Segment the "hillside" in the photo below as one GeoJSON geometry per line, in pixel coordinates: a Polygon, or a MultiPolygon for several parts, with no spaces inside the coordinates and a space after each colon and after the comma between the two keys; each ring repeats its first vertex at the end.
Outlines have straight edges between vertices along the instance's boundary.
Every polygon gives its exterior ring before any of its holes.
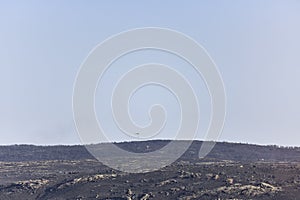
{"type": "MultiPolygon", "coordinates": [[[[218,142],[213,149],[206,157],[210,159],[240,161],[277,161],[296,162],[300,162],[300,147],[295,147],[293,148],[273,146],[265,146],[249,144],[235,143],[218,142]]],[[[0,161],[14,162],[23,161],[32,161],[55,160],[73,160],[94,159],[94,157],[88,152],[84,146],[77,145],[73,146],[45,146],[23,145],[13,145],[9,146],[0,146],[0,161]]],[[[162,147],[171,141],[166,140],[151,140],[153,141],[131,142],[116,143],[119,147],[132,152],[146,152],[153,151],[162,147]]],[[[183,155],[182,159],[198,159],[198,153],[202,143],[201,141],[193,141],[187,152],[183,155]]],[[[176,141],[179,144],[184,141],[176,141]]],[[[100,147],[106,144],[99,144],[100,147]]]]}
{"type": "MultiPolygon", "coordinates": [[[[0,146],[0,200],[10,199],[14,200],[23,199],[50,199],[54,200],[73,199],[147,200],[153,199],[174,200],[202,199],[206,200],[215,199],[257,199],[261,200],[274,199],[285,200],[298,199],[300,195],[300,148],[281,148],[274,146],[263,146],[243,144],[223,143],[218,143],[210,154],[204,159],[198,159],[197,154],[201,145],[201,141],[193,141],[192,145],[182,157],[172,164],[157,171],[132,174],[114,170],[102,164],[91,156],[83,146],[44,146],[22,145],[0,146]]],[[[133,142],[117,143],[118,147],[134,152],[147,152],[156,150],[166,145],[169,141],[156,140],[156,141],[133,142]]],[[[101,144],[94,147],[101,149],[106,144],[101,144]]],[[[179,145],[185,141],[177,141],[179,145]]]]}

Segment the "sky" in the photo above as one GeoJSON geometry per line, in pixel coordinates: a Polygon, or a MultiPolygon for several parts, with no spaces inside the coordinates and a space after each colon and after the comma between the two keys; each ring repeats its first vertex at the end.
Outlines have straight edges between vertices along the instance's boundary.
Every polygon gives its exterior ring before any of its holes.
{"type": "MultiPolygon", "coordinates": [[[[300,46],[300,1],[290,0],[201,1],[123,1],[13,1],[0,1],[0,144],[79,144],[80,140],[73,121],[72,100],[74,81],[82,63],[92,49],[107,38],[120,32],[136,28],[149,27],[159,27],[172,29],[183,33],[191,37],[203,46],[217,65],[224,82],[227,98],[227,113],[224,129],[218,141],[224,141],[263,144],[274,144],[288,146],[300,146],[300,62],[299,58],[300,46]]],[[[186,76],[193,86],[199,99],[201,118],[198,139],[203,139],[210,115],[209,97],[202,79],[183,60],[167,53],[148,50],[131,54],[117,61],[107,72],[97,88],[96,105],[98,120],[103,122],[110,135],[111,141],[120,141],[129,139],[118,132],[112,120],[109,108],[106,104],[113,85],[120,76],[135,65],[150,62],[167,63],[186,76]]],[[[172,138],[179,121],[178,115],[179,111],[176,100],[173,95],[159,87],[150,86],[133,96],[129,104],[133,119],[140,124],[148,124],[146,111],[153,102],[160,102],[165,105],[169,117],[165,129],[157,138],[172,138]]]]}

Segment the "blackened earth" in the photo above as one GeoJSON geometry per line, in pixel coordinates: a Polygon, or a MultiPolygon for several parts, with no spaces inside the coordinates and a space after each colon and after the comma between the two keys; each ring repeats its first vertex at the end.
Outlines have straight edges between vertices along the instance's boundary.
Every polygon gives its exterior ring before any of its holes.
{"type": "MultiPolygon", "coordinates": [[[[202,159],[198,159],[198,152],[201,145],[201,141],[194,141],[186,153],[179,159],[171,165],[154,172],[132,174],[115,170],[103,165],[91,156],[83,146],[50,146],[46,147],[27,145],[0,146],[0,199],[109,199],[140,199],[144,200],[151,199],[252,199],[300,199],[300,148],[282,148],[274,146],[263,146],[243,144],[218,143],[210,154],[202,159]]],[[[142,152],[153,151],[166,145],[169,141],[146,141],[144,142],[134,142],[117,144],[122,148],[134,152],[142,152]]]]}

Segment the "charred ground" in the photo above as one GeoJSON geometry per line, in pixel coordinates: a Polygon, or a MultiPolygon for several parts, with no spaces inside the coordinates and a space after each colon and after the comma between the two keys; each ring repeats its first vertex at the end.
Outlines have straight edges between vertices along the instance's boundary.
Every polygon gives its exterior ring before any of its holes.
{"type": "MultiPolygon", "coordinates": [[[[24,145],[0,146],[0,199],[123,199],[245,199],[298,199],[300,195],[300,148],[282,148],[275,146],[264,146],[244,144],[218,143],[205,159],[198,159],[198,153],[202,141],[194,141],[190,147],[183,156],[171,165],[157,171],[145,173],[130,174],[111,169],[103,165],[92,157],[84,146],[42,146],[24,145]]],[[[147,152],[162,148],[168,141],[153,141],[117,143],[122,148],[134,152],[147,152]]],[[[183,141],[177,141],[179,145],[183,141]]]]}

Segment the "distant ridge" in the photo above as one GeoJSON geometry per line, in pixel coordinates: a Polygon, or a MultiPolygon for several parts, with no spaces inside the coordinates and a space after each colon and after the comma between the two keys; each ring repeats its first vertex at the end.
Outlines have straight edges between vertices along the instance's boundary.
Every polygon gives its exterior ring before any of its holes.
{"type": "MultiPolygon", "coordinates": [[[[239,162],[248,161],[283,162],[300,162],[300,147],[280,147],[273,145],[266,146],[250,144],[246,144],[222,142],[217,142],[214,148],[205,159],[218,160],[224,160],[241,161],[239,162]]],[[[8,146],[0,146],[0,162],[40,161],[51,160],[75,160],[94,159],[94,157],[88,152],[84,146],[80,145],[66,146],[68,145],[46,146],[24,145],[12,145],[8,146]]],[[[116,143],[120,148],[135,152],[147,152],[156,150],[161,148],[170,142],[170,140],[151,140],[147,141],[140,141],[116,143]]],[[[182,160],[199,161],[198,154],[202,141],[193,141],[191,146],[181,158],[182,160]]],[[[180,143],[185,141],[174,141],[180,143]]],[[[97,144],[100,146],[106,144],[97,144]]]]}

